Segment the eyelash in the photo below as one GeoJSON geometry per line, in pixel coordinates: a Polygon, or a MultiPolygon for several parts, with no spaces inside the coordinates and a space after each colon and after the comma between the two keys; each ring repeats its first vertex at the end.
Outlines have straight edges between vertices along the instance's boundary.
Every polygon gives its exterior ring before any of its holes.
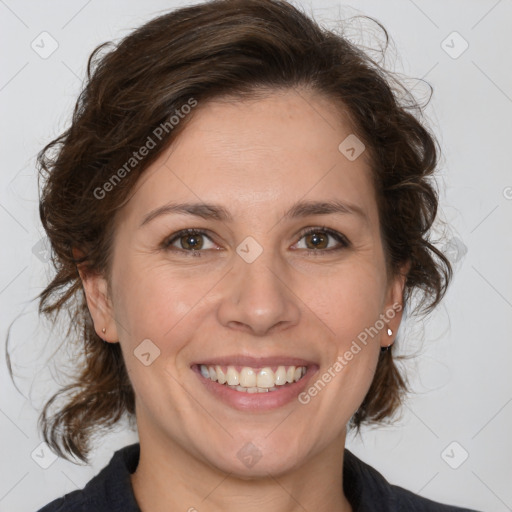
{"type": "MultiPolygon", "coordinates": [[[[319,233],[324,233],[335,239],[340,245],[339,247],[327,249],[301,249],[314,256],[319,256],[326,253],[337,252],[350,246],[350,243],[346,237],[338,232],[326,227],[317,227],[313,228],[308,228],[300,232],[299,236],[299,240],[308,235],[319,233]]],[[[176,248],[172,248],[172,244],[181,237],[185,235],[200,235],[205,236],[213,242],[206,232],[200,229],[189,228],[178,231],[163,241],[162,246],[163,250],[169,250],[184,253],[188,256],[196,257],[200,257],[205,250],[204,249],[194,250],[189,250],[176,248]]]]}

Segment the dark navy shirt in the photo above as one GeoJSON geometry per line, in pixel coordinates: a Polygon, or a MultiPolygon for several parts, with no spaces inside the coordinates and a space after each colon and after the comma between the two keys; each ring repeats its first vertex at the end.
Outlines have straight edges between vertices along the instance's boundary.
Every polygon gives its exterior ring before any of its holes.
{"type": "MultiPolygon", "coordinates": [[[[37,512],[141,512],[134,495],[130,476],[136,469],[139,461],[140,443],[135,443],[116,451],[108,465],[89,481],[83,489],[71,492],[53,501],[37,512]]],[[[398,486],[390,485],[380,473],[359,459],[345,448],[343,474],[343,485],[345,494],[354,512],[477,512],[472,510],[440,504],[414,494],[398,486]]]]}

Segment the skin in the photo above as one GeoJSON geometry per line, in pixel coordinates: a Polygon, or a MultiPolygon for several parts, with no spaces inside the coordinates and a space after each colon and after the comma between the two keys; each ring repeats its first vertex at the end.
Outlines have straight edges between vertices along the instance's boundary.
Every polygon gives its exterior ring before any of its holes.
{"type": "Polygon", "coordinates": [[[371,383],[381,347],[391,344],[401,319],[401,311],[305,406],[296,400],[274,410],[250,412],[238,410],[213,397],[190,368],[192,361],[236,354],[259,356],[287,355],[317,362],[319,369],[311,384],[344,354],[358,334],[396,304],[402,304],[405,274],[393,277],[387,275],[367,151],[351,162],[337,148],[352,131],[344,117],[327,99],[306,91],[275,92],[253,101],[217,101],[198,106],[190,123],[172,146],[142,176],[131,199],[118,214],[109,287],[104,275],[81,275],[97,334],[111,343],[120,342],[136,398],[136,413],[141,449],[139,465],[131,480],[141,510],[155,512],[173,510],[239,511],[352,510],[342,490],[341,476],[347,423],[361,403],[371,383]],[[144,215],[169,201],[218,203],[232,213],[233,221],[225,222],[179,214],[161,215],[140,228],[144,215]],[[351,214],[311,215],[303,218],[283,219],[284,212],[300,199],[322,201],[336,199],[357,205],[365,212],[366,218],[351,214]],[[201,256],[190,256],[178,238],[173,250],[161,248],[163,241],[184,227],[207,230],[201,256]],[[329,253],[329,248],[341,246],[334,238],[328,238],[328,248],[314,249],[310,236],[301,237],[301,229],[325,226],[344,235],[351,245],[329,253]],[[264,250],[254,262],[246,263],[235,250],[247,236],[253,237],[264,250]],[[150,339],[161,353],[148,367],[132,354],[143,339],[150,339]],[[236,455],[248,441],[257,446],[262,458],[249,469],[236,455]]]}

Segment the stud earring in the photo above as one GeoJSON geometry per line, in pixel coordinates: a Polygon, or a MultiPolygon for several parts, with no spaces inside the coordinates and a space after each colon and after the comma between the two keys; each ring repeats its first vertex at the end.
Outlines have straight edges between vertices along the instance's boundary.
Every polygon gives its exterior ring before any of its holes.
{"type": "Polygon", "coordinates": [[[106,332],[106,328],[102,328],[102,333],[105,334],[106,332]]]}
{"type": "MultiPolygon", "coordinates": [[[[381,352],[386,352],[390,349],[394,342],[385,347],[381,347],[381,352]]],[[[393,333],[393,332],[389,327],[387,330],[387,333],[390,337],[393,333]]]]}

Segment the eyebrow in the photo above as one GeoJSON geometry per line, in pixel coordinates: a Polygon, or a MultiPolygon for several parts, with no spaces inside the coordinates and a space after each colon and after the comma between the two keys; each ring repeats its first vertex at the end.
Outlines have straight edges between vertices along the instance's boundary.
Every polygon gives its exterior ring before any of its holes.
{"type": "MultiPolygon", "coordinates": [[[[141,227],[147,224],[159,216],[171,214],[179,214],[200,217],[204,219],[211,219],[225,222],[229,222],[233,220],[232,215],[223,206],[209,203],[168,203],[149,212],[144,218],[140,226],[141,227]]],[[[368,222],[368,216],[362,208],[356,205],[337,200],[331,201],[300,201],[294,204],[283,216],[284,220],[307,217],[314,215],[326,215],[331,214],[342,215],[353,214],[368,222]]]]}

